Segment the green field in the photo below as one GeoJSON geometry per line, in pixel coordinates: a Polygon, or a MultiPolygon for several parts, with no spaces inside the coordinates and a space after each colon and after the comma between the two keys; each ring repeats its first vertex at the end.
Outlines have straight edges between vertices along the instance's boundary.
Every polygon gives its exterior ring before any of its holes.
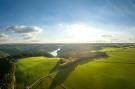
{"type": "Polygon", "coordinates": [[[54,67],[56,63],[60,58],[54,58],[38,57],[32,57],[28,58],[21,59],[17,62],[16,73],[16,77],[17,81],[15,82],[17,82],[16,86],[17,84],[17,89],[25,89],[23,88],[31,84],[38,79],[49,74],[50,70],[54,67]]]}
{"type": "MultiPolygon", "coordinates": [[[[46,79],[41,82],[41,84],[40,88],[34,88],[37,89],[46,89],[45,86],[45,84],[52,82],[53,87],[57,87],[57,89],[62,89],[56,86],[62,83],[67,89],[135,89],[135,48],[106,48],[99,51],[106,51],[109,57],[108,58],[96,59],[93,61],[86,61],[82,63],[76,64],[78,65],[68,67],[63,70],[59,71],[58,72],[54,77],[54,79],[46,79]]],[[[49,71],[54,67],[59,58],[53,58],[35,57],[31,57],[33,58],[28,58],[22,59],[17,62],[17,70],[16,74],[17,76],[17,85],[19,88],[17,89],[23,89],[24,86],[29,85],[39,78],[43,76],[48,75],[49,71]]]]}
{"type": "Polygon", "coordinates": [[[122,48],[108,48],[101,51],[106,51],[109,56],[109,57],[104,59],[100,59],[100,60],[104,60],[109,62],[109,61],[113,63],[107,63],[95,61],[86,63],[87,64],[79,65],[66,80],[64,83],[66,85],[72,87],[72,89],[135,89],[135,64],[127,64],[124,62],[129,61],[135,61],[135,49],[133,48],[126,48],[128,49],[122,48]],[[115,61],[120,61],[123,63],[115,63],[115,61]]]}

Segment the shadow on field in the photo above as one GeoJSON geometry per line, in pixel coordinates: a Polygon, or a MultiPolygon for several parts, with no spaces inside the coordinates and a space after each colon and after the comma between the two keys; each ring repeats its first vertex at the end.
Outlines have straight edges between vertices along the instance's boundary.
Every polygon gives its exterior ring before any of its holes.
{"type": "MultiPolygon", "coordinates": [[[[97,55],[95,56],[85,57],[77,58],[69,62],[65,63],[66,62],[62,60],[64,59],[59,60],[55,66],[50,72],[51,73],[57,71],[57,73],[53,79],[49,89],[54,89],[59,85],[63,83],[68,77],[75,69],[78,65],[81,65],[89,62],[90,61],[94,60],[96,58],[103,58],[108,57],[105,53],[105,55],[100,56],[102,55],[98,56],[97,55]]],[[[63,86],[63,89],[66,89],[66,87],[64,88],[63,86]]]]}
{"type": "MultiPolygon", "coordinates": [[[[62,68],[57,65],[56,66],[52,69],[54,70],[50,72],[57,71],[58,71],[56,75],[53,79],[49,89],[54,89],[59,85],[63,83],[72,72],[72,71],[76,70],[75,69],[78,65],[78,63],[76,63],[70,66],[71,67],[68,66],[64,68],[65,67],[62,68]]],[[[60,62],[56,63],[58,64],[60,62]]]]}

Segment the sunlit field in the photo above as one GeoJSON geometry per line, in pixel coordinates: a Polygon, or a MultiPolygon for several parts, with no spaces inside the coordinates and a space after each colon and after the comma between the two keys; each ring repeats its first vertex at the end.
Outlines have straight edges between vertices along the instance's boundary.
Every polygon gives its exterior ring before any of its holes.
{"type": "Polygon", "coordinates": [[[0,0],[0,89],[135,89],[135,0],[0,0]]]}
{"type": "MultiPolygon", "coordinates": [[[[50,89],[64,89],[64,88],[69,89],[135,89],[135,64],[135,48],[107,48],[100,50],[105,52],[109,55],[107,56],[109,57],[105,58],[96,59],[92,61],[88,61],[81,63],[78,64],[74,66],[69,66],[60,71],[58,68],[56,75],[51,76],[51,78],[45,78],[42,80],[40,82],[37,87],[33,88],[36,89],[49,89],[49,87],[52,86],[50,89]]],[[[61,58],[52,58],[36,57],[32,57],[30,58],[26,58],[22,59],[17,62],[16,76],[17,80],[17,85],[18,89],[22,89],[27,86],[30,85],[38,79],[49,74],[49,73],[53,68],[59,60],[61,58]]]]}
{"type": "Polygon", "coordinates": [[[71,89],[134,89],[135,87],[135,67],[135,49],[129,48],[108,48],[103,50],[106,51],[109,56],[109,58],[101,59],[99,59],[104,61],[100,61],[94,60],[96,61],[91,62],[81,65],[78,66],[71,74],[66,80],[64,83],[66,85],[71,87],[71,89]],[[131,60],[131,65],[130,63],[131,60]]]}
{"type": "Polygon", "coordinates": [[[60,58],[54,58],[38,57],[32,57],[28,58],[21,59],[17,62],[16,69],[16,73],[17,85],[17,89],[23,89],[27,86],[31,84],[40,78],[44,76],[47,76],[51,70],[55,65],[56,63],[60,58]]]}

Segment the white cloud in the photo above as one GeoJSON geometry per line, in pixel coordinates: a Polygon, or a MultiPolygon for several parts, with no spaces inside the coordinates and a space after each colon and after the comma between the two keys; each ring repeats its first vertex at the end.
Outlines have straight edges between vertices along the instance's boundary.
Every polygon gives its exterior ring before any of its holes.
{"type": "Polygon", "coordinates": [[[114,36],[111,35],[101,35],[101,37],[110,38],[114,36]]]}
{"type": "Polygon", "coordinates": [[[22,38],[26,39],[30,39],[34,37],[35,36],[31,33],[26,33],[21,35],[24,37],[22,38]]]}
{"type": "Polygon", "coordinates": [[[0,33],[0,38],[5,38],[9,36],[3,33],[0,33]]]}
{"type": "Polygon", "coordinates": [[[39,33],[43,31],[43,29],[39,27],[35,26],[30,26],[18,25],[14,25],[16,26],[11,26],[7,28],[8,31],[19,34],[25,39],[30,39],[36,37],[39,33]]]}
{"type": "Polygon", "coordinates": [[[4,34],[5,33],[0,33],[0,41],[7,41],[8,39],[8,35],[4,34]]]}
{"type": "Polygon", "coordinates": [[[15,26],[11,26],[7,28],[7,30],[12,32],[19,33],[25,33],[23,34],[28,33],[39,33],[43,30],[42,29],[36,26],[29,26],[19,25],[17,26],[16,24],[15,26]]]}

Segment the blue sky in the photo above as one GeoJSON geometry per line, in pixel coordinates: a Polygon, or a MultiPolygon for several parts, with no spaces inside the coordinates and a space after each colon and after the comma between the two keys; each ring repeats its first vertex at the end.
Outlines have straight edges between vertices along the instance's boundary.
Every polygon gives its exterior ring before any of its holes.
{"type": "Polygon", "coordinates": [[[61,43],[84,42],[135,42],[135,0],[0,0],[0,42],[5,43],[10,42],[8,43],[14,42],[15,39],[17,43],[20,42],[25,43],[23,42],[48,43],[61,43]]]}

